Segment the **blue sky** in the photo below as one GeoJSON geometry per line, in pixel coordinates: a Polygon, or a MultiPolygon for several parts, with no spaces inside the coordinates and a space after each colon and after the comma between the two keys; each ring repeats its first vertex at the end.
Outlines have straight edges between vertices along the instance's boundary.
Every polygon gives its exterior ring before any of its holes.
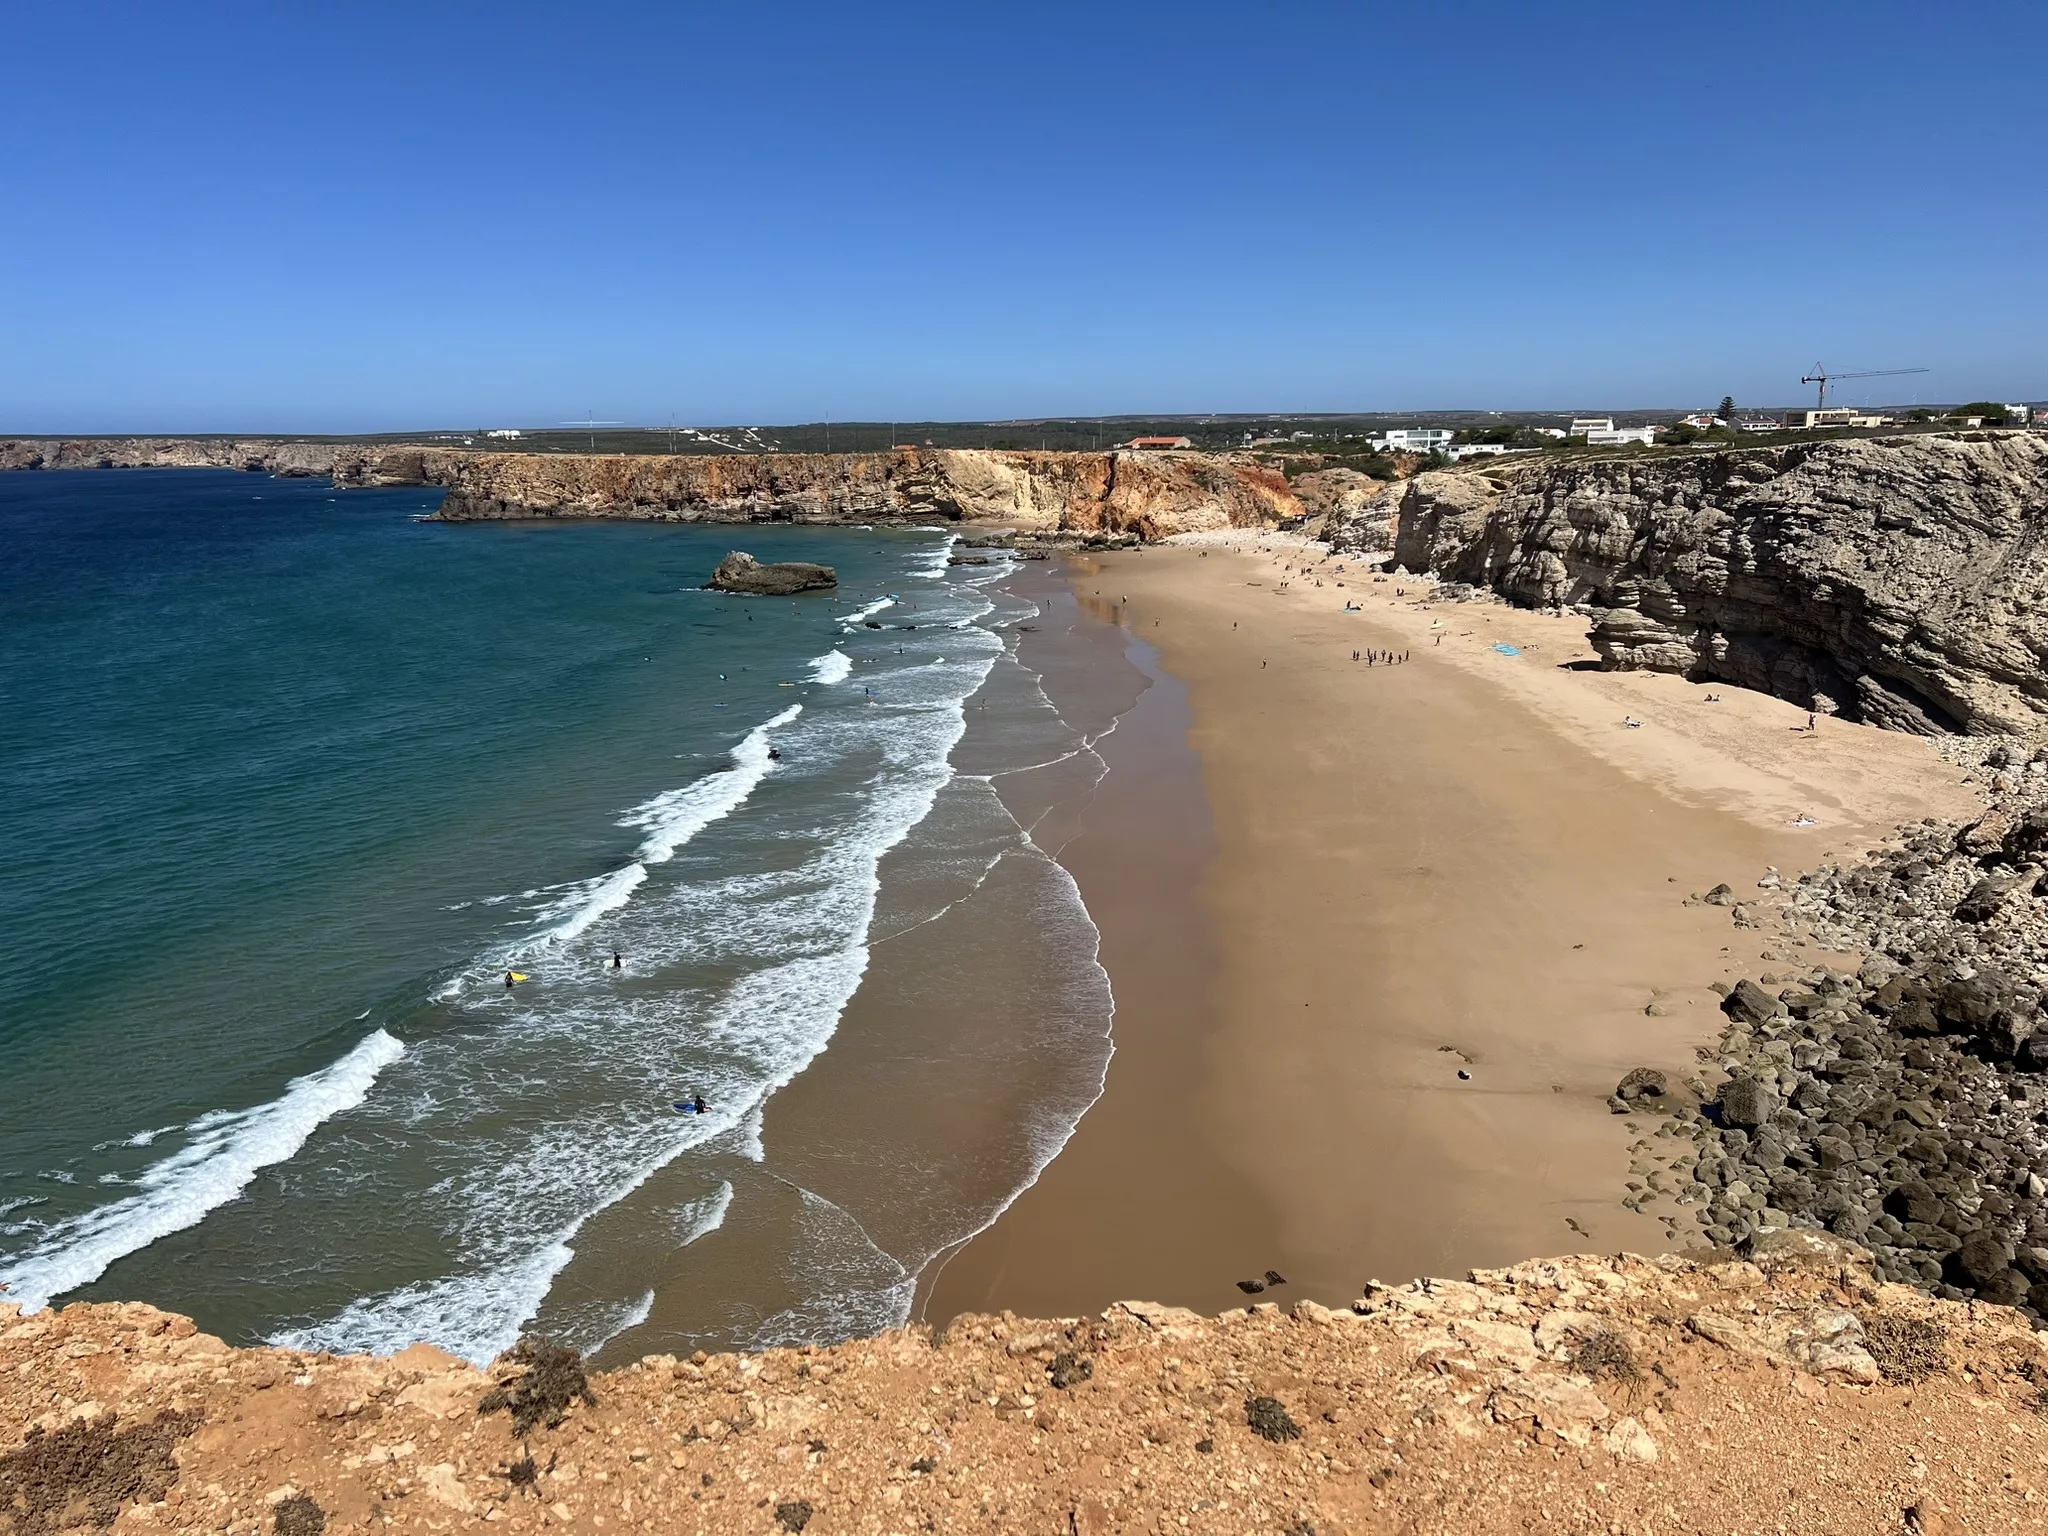
{"type": "Polygon", "coordinates": [[[1873,381],[1872,400],[2048,399],[2046,6],[1770,4],[1095,5],[728,4],[68,4],[14,8],[0,111],[0,431],[350,430],[606,419],[684,423],[1155,412],[1568,407],[1795,401],[1807,368],[1929,367],[1926,377],[1873,381]]]}

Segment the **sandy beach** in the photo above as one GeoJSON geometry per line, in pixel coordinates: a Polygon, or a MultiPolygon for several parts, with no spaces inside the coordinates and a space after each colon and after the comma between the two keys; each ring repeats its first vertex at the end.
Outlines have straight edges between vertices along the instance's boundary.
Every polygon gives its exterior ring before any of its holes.
{"type": "Polygon", "coordinates": [[[1725,881],[1742,893],[1773,865],[1788,876],[1884,837],[1900,820],[1962,811],[1971,794],[1930,741],[1807,717],[1783,701],[1661,676],[1588,671],[1583,621],[1479,604],[1430,603],[1430,584],[1375,576],[1293,539],[1213,535],[1071,563],[1071,595],[1048,600],[1044,629],[1077,637],[1112,626],[1157,679],[1102,749],[1110,772],[1060,849],[1098,923],[1118,1009],[1106,1093],[1037,1184],[945,1266],[922,1309],[934,1322],[966,1309],[1078,1315],[1127,1295],[1214,1311],[1245,1300],[1233,1282],[1274,1269],[1290,1282],[1278,1297],[1347,1302],[1367,1279],[1402,1280],[1563,1251],[1664,1251],[1693,1236],[1622,1207],[1631,1141],[1653,1127],[1605,1103],[1624,1071],[1651,1065],[1683,1078],[1721,1022],[1710,986],[1801,958],[1847,965],[1851,957],[1785,950],[1688,896],[1725,881]],[[1406,653],[1403,665],[1366,665],[1353,651],[1406,653]]]}

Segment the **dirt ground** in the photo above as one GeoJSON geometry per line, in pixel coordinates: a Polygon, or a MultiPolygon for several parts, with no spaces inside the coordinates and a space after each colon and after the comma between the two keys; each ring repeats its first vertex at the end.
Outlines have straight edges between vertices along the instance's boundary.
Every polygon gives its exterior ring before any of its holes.
{"type": "Polygon", "coordinates": [[[838,1346],[679,1361],[659,1355],[582,1383],[574,1371],[492,1377],[422,1346],[390,1360],[231,1350],[177,1318],[137,1305],[82,1305],[22,1319],[0,1310],[0,1519],[25,1536],[97,1529],[278,1535],[480,1529],[753,1533],[1029,1532],[1076,1536],[1129,1532],[1359,1536],[1369,1533],[2011,1532],[2042,1530],[2048,1347],[2006,1308],[1952,1304],[1870,1281],[1849,1249],[1794,1256],[1556,1260],[1369,1293],[1348,1310],[1260,1305],[1212,1319],[1148,1303],[1123,1303],[1080,1322],[963,1316],[937,1341],[920,1329],[838,1346]]]}

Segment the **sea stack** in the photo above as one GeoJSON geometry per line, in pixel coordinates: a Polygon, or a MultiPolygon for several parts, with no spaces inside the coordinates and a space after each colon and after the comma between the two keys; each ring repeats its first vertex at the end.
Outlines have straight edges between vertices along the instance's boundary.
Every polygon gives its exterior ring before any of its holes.
{"type": "Polygon", "coordinates": [[[811,589],[837,587],[836,572],[830,567],[809,562],[760,563],[750,553],[734,551],[721,561],[707,586],[711,589],[749,595],[784,596],[811,589]]]}

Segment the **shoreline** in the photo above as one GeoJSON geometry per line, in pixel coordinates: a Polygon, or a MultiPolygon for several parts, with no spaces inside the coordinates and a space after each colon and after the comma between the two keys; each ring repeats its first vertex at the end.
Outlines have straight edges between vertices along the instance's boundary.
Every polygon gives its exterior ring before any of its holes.
{"type": "Polygon", "coordinates": [[[1222,1254],[1254,1274],[1269,1262],[1276,1238],[1251,1188],[1179,1109],[1201,1088],[1200,1060],[1187,1045],[1214,1035],[1215,964],[1199,886],[1216,848],[1199,760],[1185,739],[1192,720],[1185,689],[1142,644],[1077,601],[1061,571],[1027,568],[1008,582],[1042,609],[1037,632],[1021,638],[1057,706],[1089,708],[1090,697],[1127,673],[1143,686],[1097,745],[1105,773],[1089,797],[1039,829],[1038,841],[1073,875],[1101,937],[1099,960],[1108,973],[1114,1001],[1111,1054],[1102,1095],[1083,1117],[1061,1151],[988,1227],[939,1260],[921,1291],[916,1317],[936,1323],[1000,1295],[1002,1306],[1036,1315],[1072,1315],[1129,1295],[1188,1306],[1214,1299],[1198,1278],[1222,1254]],[[1182,1211],[1215,1202],[1235,1213],[1228,1233],[1140,1225],[1140,1240],[1132,1241],[1132,1190],[1182,1211]]]}
{"type": "MultiPolygon", "coordinates": [[[[1199,931],[1177,942],[1215,948],[1204,1008],[1153,1019],[1124,991],[1131,960],[1162,919],[1142,880],[1109,874],[1143,851],[1124,814],[1092,818],[1064,851],[1098,927],[1118,1006],[1108,1086],[1062,1153],[992,1226],[953,1257],[924,1302],[932,1322],[966,1310],[1078,1316],[1127,1294],[1215,1312],[1244,1300],[1235,1282],[1275,1270],[1290,1281],[1280,1297],[1343,1304],[1365,1280],[1457,1273],[1575,1246],[1656,1252],[1685,1246],[1694,1234],[1623,1207],[1634,1140],[1650,1123],[1610,1113],[1606,1100],[1625,1071],[1648,1065],[1682,1081],[1723,1023],[1712,987],[1775,962],[1817,961],[1686,897],[1725,881],[1742,893],[1772,866],[1787,876],[1963,799],[1927,741],[1838,724],[1786,757],[1789,704],[1727,689],[1721,712],[1684,711],[1703,692],[1676,679],[1569,671],[1572,622],[1490,605],[1429,611],[1370,578],[1283,574],[1321,546],[1245,533],[1066,563],[1078,610],[1160,655],[1162,699],[1178,687],[1217,844],[1199,873],[1199,931]],[[1224,1177],[1201,1188],[1145,1175],[1139,1126],[1165,1127],[1224,1177]],[[1506,681],[1485,665],[1510,640],[1549,663],[1506,681]],[[1352,664],[1351,646],[1409,652],[1400,668],[1352,664]],[[1621,731],[1617,697],[1661,728],[1621,731]],[[1822,827],[1794,829],[1787,807],[1822,809],[1822,827]]],[[[1172,746],[1113,760],[1098,806],[1136,805],[1172,746]]]]}

